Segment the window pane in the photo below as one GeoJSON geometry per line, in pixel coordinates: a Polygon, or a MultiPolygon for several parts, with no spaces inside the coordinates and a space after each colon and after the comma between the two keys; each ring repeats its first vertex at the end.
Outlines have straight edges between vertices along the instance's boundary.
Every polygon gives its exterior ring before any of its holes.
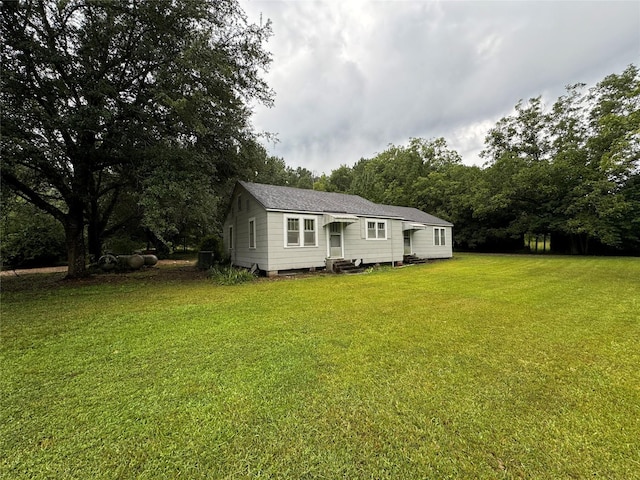
{"type": "Polygon", "coordinates": [[[445,245],[445,229],[441,229],[441,236],[440,245],[445,245]]]}
{"type": "Polygon", "coordinates": [[[367,222],[367,237],[370,238],[376,238],[376,223],[374,222],[367,222]]]}
{"type": "Polygon", "coordinates": [[[315,246],[315,232],[311,231],[305,231],[304,236],[304,245],[307,246],[315,246]]]}
{"type": "Polygon", "coordinates": [[[287,224],[288,229],[287,234],[287,245],[300,245],[299,236],[299,219],[293,219],[289,218],[287,224]]]}
{"type": "Polygon", "coordinates": [[[384,222],[379,222],[378,225],[378,238],[383,239],[386,237],[385,232],[386,223],[384,222]]]}
{"type": "Polygon", "coordinates": [[[255,223],[253,220],[249,221],[249,247],[251,248],[255,248],[255,223]]]}
{"type": "Polygon", "coordinates": [[[434,231],[434,245],[436,245],[436,246],[440,245],[440,230],[437,228],[435,228],[434,231]]]}
{"type": "Polygon", "coordinates": [[[287,243],[287,244],[292,246],[295,245],[299,245],[299,233],[297,232],[288,232],[287,243]]]}
{"type": "Polygon", "coordinates": [[[304,234],[304,246],[315,246],[316,242],[315,237],[315,219],[305,219],[304,222],[305,231],[304,234]]]}

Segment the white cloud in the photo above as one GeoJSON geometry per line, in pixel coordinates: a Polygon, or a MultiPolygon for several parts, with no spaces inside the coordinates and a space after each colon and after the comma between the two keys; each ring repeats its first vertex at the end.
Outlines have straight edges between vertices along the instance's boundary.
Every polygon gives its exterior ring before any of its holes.
{"type": "Polygon", "coordinates": [[[509,113],[518,100],[543,95],[552,103],[568,84],[579,82],[595,83],[609,74],[619,72],[640,58],[640,2],[535,2],[317,1],[245,1],[240,2],[251,20],[258,21],[260,14],[273,21],[274,36],[266,48],[273,53],[273,65],[266,78],[277,94],[273,109],[257,108],[254,120],[256,128],[278,134],[279,144],[266,146],[272,155],[283,156],[288,165],[328,173],[342,164],[351,165],[384,150],[389,143],[404,144],[411,137],[446,137],[450,147],[457,149],[466,163],[482,163],[477,157],[487,132],[500,117],[509,113]]]}

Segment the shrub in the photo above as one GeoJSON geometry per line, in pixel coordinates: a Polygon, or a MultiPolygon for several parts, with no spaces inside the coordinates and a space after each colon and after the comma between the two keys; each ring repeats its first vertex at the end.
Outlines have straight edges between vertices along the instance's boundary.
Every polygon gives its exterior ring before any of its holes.
{"type": "Polygon", "coordinates": [[[208,278],[212,279],[216,283],[222,285],[236,285],[252,281],[256,278],[252,273],[244,269],[241,269],[230,266],[214,266],[208,270],[208,278]]]}
{"type": "Polygon", "coordinates": [[[5,207],[2,220],[0,240],[0,253],[2,264],[14,268],[25,268],[55,265],[66,258],[65,236],[63,226],[51,216],[42,212],[32,205],[15,200],[11,205],[5,207]]]}
{"type": "Polygon", "coordinates": [[[222,263],[224,260],[224,250],[223,243],[220,237],[213,235],[204,237],[201,241],[200,246],[200,251],[212,251],[214,256],[213,260],[215,264],[216,263],[222,263]]]}

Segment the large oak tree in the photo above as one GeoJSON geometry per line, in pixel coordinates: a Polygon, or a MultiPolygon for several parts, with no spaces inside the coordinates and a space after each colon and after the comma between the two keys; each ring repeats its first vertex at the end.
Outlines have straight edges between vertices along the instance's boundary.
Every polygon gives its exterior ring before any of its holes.
{"type": "Polygon", "coordinates": [[[249,123],[252,102],[272,103],[272,93],[261,76],[271,60],[263,45],[270,34],[270,25],[251,25],[235,0],[149,0],[105,1],[71,0],[63,1],[25,0],[3,3],[0,18],[2,41],[2,184],[60,221],[64,225],[69,265],[68,277],[85,275],[85,232],[87,225],[94,251],[123,192],[140,192],[174,172],[181,172],[182,188],[188,188],[190,178],[206,178],[213,190],[243,169],[241,151],[256,138],[249,123]]]}

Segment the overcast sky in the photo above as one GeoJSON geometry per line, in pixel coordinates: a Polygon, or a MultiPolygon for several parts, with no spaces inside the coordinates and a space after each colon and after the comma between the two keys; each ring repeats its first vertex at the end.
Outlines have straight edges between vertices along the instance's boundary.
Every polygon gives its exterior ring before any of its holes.
{"type": "Polygon", "coordinates": [[[283,158],[289,167],[304,167],[316,173],[328,173],[341,165],[353,166],[360,158],[371,158],[391,144],[405,145],[411,137],[433,138],[444,137],[450,147],[458,151],[466,164],[483,164],[478,156],[488,130],[502,117],[511,113],[516,102],[540,95],[550,105],[563,93],[566,85],[581,82],[593,85],[610,73],[620,73],[630,64],[640,64],[640,1],[368,1],[239,0],[250,21],[272,20],[273,35],[266,47],[274,59],[266,78],[276,95],[273,108],[255,107],[254,128],[276,134],[278,143],[263,143],[270,154],[283,158]]]}

